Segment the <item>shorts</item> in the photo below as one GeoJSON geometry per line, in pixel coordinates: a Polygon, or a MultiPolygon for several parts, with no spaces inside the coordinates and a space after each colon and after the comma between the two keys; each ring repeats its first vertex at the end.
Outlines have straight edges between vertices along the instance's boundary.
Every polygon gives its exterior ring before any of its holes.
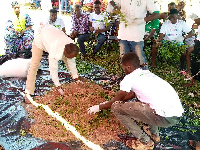
{"type": "Polygon", "coordinates": [[[187,48],[191,47],[195,45],[195,41],[194,43],[195,37],[193,35],[192,37],[185,39],[186,48],[187,48]]]}

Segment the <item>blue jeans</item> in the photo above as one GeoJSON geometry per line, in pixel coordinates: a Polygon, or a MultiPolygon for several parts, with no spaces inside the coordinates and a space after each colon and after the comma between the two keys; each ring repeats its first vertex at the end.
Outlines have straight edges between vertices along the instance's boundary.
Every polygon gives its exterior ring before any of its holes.
{"type": "Polygon", "coordinates": [[[84,33],[86,34],[82,34],[78,36],[78,40],[76,41],[78,41],[81,53],[84,55],[86,54],[85,49],[85,47],[84,42],[89,40],[90,36],[90,34],[88,33],[84,33]]]}
{"type": "Polygon", "coordinates": [[[64,10],[64,2],[65,4],[65,11],[67,11],[68,4],[68,0],[61,0],[61,9],[64,10]]]}
{"type": "Polygon", "coordinates": [[[140,62],[140,66],[141,65],[145,63],[147,63],[146,57],[143,50],[144,44],[144,42],[143,41],[137,42],[124,40],[120,40],[119,44],[120,48],[120,53],[121,57],[125,54],[132,51],[133,52],[135,52],[139,58],[140,62]]]}
{"type": "Polygon", "coordinates": [[[100,35],[99,33],[97,38],[98,42],[94,49],[93,53],[96,54],[99,50],[105,41],[105,35],[100,33],[100,35]]]}

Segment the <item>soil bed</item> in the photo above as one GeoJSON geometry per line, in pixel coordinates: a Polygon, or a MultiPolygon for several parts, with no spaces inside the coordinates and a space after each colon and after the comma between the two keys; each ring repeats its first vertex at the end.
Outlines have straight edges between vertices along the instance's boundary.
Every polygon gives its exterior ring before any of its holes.
{"type": "MultiPolygon", "coordinates": [[[[76,83],[72,83],[63,85],[64,96],[60,96],[55,88],[50,91],[50,92],[43,96],[38,96],[34,98],[35,101],[49,106],[53,111],[57,112],[67,121],[76,128],[79,133],[92,142],[101,146],[111,140],[119,141],[117,134],[122,133],[127,133],[127,131],[110,111],[111,110],[104,110],[99,113],[95,115],[88,115],[87,110],[89,107],[111,99],[115,94],[115,92],[106,90],[101,87],[101,86],[94,83],[76,83]]],[[[37,108],[30,104],[27,110],[30,118],[34,118],[34,122],[30,128],[30,132],[33,136],[41,138],[45,140],[59,142],[65,142],[77,140],[73,134],[65,129],[60,123],[50,116],[41,108],[37,108]]],[[[83,146],[82,149],[90,149],[85,146],[83,146]]]]}

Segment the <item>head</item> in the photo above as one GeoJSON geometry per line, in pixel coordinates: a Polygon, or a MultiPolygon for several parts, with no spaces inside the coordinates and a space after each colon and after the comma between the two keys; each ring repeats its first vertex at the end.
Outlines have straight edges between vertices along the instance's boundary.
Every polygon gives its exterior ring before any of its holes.
{"type": "Polygon", "coordinates": [[[75,13],[77,17],[80,17],[81,13],[81,6],[79,5],[75,5],[74,9],[74,13],[75,13]]]}
{"type": "Polygon", "coordinates": [[[134,71],[134,70],[139,68],[140,66],[140,62],[139,58],[136,53],[130,52],[128,53],[126,53],[122,58],[122,67],[126,75],[127,75],[134,71]]]}
{"type": "Polygon", "coordinates": [[[171,9],[169,15],[169,19],[173,25],[174,24],[177,23],[177,19],[179,18],[178,11],[177,9],[171,9]]]}
{"type": "Polygon", "coordinates": [[[94,3],[94,10],[96,14],[99,14],[101,11],[101,2],[98,0],[96,0],[94,3]]]}
{"type": "Polygon", "coordinates": [[[50,19],[53,23],[54,22],[57,20],[57,10],[55,9],[51,9],[50,12],[50,19]]]}
{"type": "Polygon", "coordinates": [[[168,11],[170,11],[172,9],[176,9],[176,4],[173,2],[172,2],[168,4],[168,11]]]}
{"type": "Polygon", "coordinates": [[[77,45],[72,43],[68,44],[66,44],[64,50],[64,56],[68,58],[72,58],[76,57],[79,51],[79,49],[77,45]]]}
{"type": "Polygon", "coordinates": [[[17,1],[13,1],[11,4],[12,8],[13,8],[16,15],[19,15],[20,13],[20,6],[18,2],[17,1]]]}

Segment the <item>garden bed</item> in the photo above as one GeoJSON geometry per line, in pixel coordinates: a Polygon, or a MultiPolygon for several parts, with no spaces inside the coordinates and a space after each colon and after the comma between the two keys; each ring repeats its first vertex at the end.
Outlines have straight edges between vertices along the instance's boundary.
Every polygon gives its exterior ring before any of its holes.
{"type": "MultiPolygon", "coordinates": [[[[126,130],[109,110],[104,110],[99,113],[100,114],[92,115],[87,114],[87,110],[90,106],[95,105],[110,99],[114,96],[115,92],[106,90],[101,86],[94,83],[72,83],[63,85],[64,95],[66,96],[60,96],[56,89],[52,89],[49,93],[43,96],[38,96],[34,98],[35,101],[49,106],[53,111],[57,112],[67,121],[77,129],[79,133],[87,139],[98,145],[102,145],[101,146],[111,140],[115,140],[118,141],[119,139],[117,135],[120,133],[126,133],[126,130]]],[[[42,108],[37,108],[31,104],[27,109],[30,118],[35,119],[30,129],[30,132],[33,136],[41,138],[45,140],[57,142],[64,142],[73,141],[77,140],[73,134],[65,129],[60,123],[50,116],[46,114],[42,108]]],[[[83,149],[88,149],[83,144],[83,149]]]]}

